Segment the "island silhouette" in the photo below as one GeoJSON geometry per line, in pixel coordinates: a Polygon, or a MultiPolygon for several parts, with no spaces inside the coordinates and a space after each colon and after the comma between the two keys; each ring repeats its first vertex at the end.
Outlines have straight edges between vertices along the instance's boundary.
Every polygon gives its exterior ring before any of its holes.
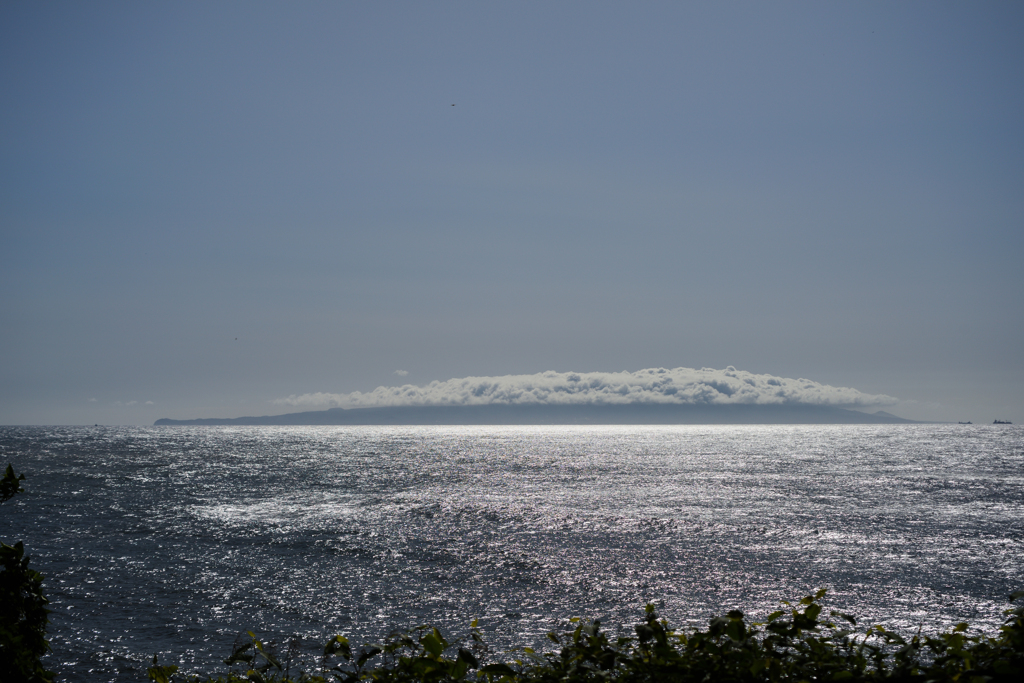
{"type": "Polygon", "coordinates": [[[506,425],[725,424],[908,424],[916,422],[882,411],[870,413],[830,406],[799,404],[688,404],[654,403],[604,404],[526,404],[445,405],[365,407],[349,409],[338,408],[273,415],[230,418],[158,419],[154,425],[461,425],[506,425]]]}

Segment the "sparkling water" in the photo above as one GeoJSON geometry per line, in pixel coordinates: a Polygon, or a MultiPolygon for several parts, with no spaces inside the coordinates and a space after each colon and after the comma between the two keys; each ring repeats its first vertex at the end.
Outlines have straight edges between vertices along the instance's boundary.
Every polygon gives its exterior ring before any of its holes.
{"type": "Polygon", "coordinates": [[[390,631],[430,623],[457,638],[475,617],[496,653],[521,645],[543,646],[543,635],[573,616],[598,617],[613,631],[629,632],[650,602],[675,625],[701,625],[709,617],[737,607],[757,616],[824,586],[827,606],[905,632],[939,629],[963,620],[990,632],[999,624],[1008,593],[1024,587],[1024,430],[1016,426],[888,425],[884,426],[320,427],[0,428],[0,460],[27,474],[27,492],[0,506],[0,536],[6,543],[23,540],[52,603],[50,667],[65,681],[141,681],[154,654],[189,671],[220,671],[238,635],[250,630],[278,644],[299,638],[308,663],[330,634],[346,634],[356,643],[378,639],[390,631]]]}

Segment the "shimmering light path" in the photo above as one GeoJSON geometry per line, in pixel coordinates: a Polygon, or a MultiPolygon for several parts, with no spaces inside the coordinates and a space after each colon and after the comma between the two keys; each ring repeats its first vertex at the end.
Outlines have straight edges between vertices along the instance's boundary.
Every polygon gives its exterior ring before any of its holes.
{"type": "Polygon", "coordinates": [[[570,616],[590,616],[627,629],[652,601],[677,625],[737,607],[763,613],[821,586],[830,588],[829,605],[906,632],[966,621],[989,629],[997,625],[1008,593],[1024,584],[1024,431],[1017,426],[911,426],[123,428],[0,428],[0,459],[27,473],[29,492],[0,507],[4,541],[24,539],[52,599],[52,666],[68,681],[141,680],[154,653],[192,669],[217,669],[240,631],[255,629],[271,640],[299,635],[311,652],[333,633],[345,633],[359,642],[426,621],[460,635],[475,616],[498,649],[535,643],[570,616]]]}

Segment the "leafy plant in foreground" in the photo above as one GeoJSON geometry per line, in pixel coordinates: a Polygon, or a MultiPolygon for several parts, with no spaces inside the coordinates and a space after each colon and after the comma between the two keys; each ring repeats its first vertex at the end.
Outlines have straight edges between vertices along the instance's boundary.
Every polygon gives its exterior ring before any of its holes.
{"type": "MultiPolygon", "coordinates": [[[[191,677],[191,681],[278,683],[420,683],[454,683],[466,680],[481,683],[732,683],[762,683],[810,681],[976,683],[1024,680],[1024,605],[1006,610],[1007,617],[997,636],[967,635],[968,624],[960,624],[944,634],[906,638],[876,625],[860,630],[854,617],[833,611],[823,619],[822,590],[769,615],[764,622],[749,622],[738,609],[711,620],[706,630],[675,630],[648,604],[643,622],[635,626],[636,636],[610,639],[598,621],[571,620],[573,631],[547,634],[557,649],[541,654],[524,647],[510,661],[486,663],[487,647],[473,621],[467,647],[447,641],[437,629],[427,626],[393,634],[382,643],[364,645],[356,652],[345,636],[335,636],[326,643],[318,670],[293,677],[251,632],[252,642],[238,649],[226,663],[246,663],[246,670],[212,678],[191,677]]],[[[150,669],[150,680],[166,683],[174,670],[161,679],[150,669]]],[[[1011,595],[1011,602],[1024,598],[1024,590],[1011,595]]]]}
{"type": "MultiPolygon", "coordinates": [[[[45,634],[48,618],[47,600],[42,591],[43,575],[29,567],[29,557],[24,554],[24,544],[19,541],[12,546],[5,543],[0,543],[0,649],[0,680],[12,683],[50,683],[55,675],[43,667],[40,658],[50,650],[45,634]]],[[[16,475],[10,463],[0,483],[0,500],[5,501],[24,491],[20,483],[25,479],[25,474],[16,475]]]]}
{"type": "Polygon", "coordinates": [[[4,475],[0,482],[0,502],[5,502],[11,499],[18,493],[24,492],[24,488],[19,484],[26,479],[24,473],[16,476],[12,465],[8,464],[4,475]]]}

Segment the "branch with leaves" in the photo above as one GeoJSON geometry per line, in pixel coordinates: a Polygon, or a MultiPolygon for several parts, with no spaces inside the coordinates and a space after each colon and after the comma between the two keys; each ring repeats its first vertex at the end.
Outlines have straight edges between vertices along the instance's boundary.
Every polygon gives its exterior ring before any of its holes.
{"type": "MultiPolygon", "coordinates": [[[[12,683],[52,683],[54,674],[43,667],[41,657],[51,651],[46,636],[49,609],[42,587],[43,575],[29,567],[30,558],[25,555],[23,542],[13,544],[0,543],[0,631],[0,680],[12,683]]],[[[20,483],[25,480],[25,474],[16,475],[12,465],[8,464],[4,476],[0,481],[0,501],[7,501],[25,490],[20,483]]]]}
{"type": "MultiPolygon", "coordinates": [[[[367,644],[356,650],[345,636],[335,636],[326,643],[320,666],[292,677],[254,634],[225,661],[245,668],[218,677],[185,679],[223,683],[371,683],[652,683],[667,681],[674,683],[773,683],[813,681],[957,683],[1024,680],[1024,604],[1005,611],[1006,620],[997,636],[971,635],[965,622],[940,635],[906,638],[876,625],[861,629],[853,616],[831,610],[826,617],[821,602],[826,593],[823,589],[769,615],[763,622],[752,622],[738,609],[711,620],[706,630],[675,630],[648,604],[643,622],[634,626],[635,636],[611,639],[598,621],[570,620],[574,630],[547,635],[557,649],[540,654],[531,648],[517,649],[504,661],[487,662],[488,649],[474,621],[468,637],[452,643],[435,628],[424,626],[394,634],[381,643],[367,644]]],[[[1010,596],[1011,603],[1024,598],[1023,590],[1010,596]]],[[[170,677],[158,678],[150,669],[151,680],[168,683],[170,677]]]]}

